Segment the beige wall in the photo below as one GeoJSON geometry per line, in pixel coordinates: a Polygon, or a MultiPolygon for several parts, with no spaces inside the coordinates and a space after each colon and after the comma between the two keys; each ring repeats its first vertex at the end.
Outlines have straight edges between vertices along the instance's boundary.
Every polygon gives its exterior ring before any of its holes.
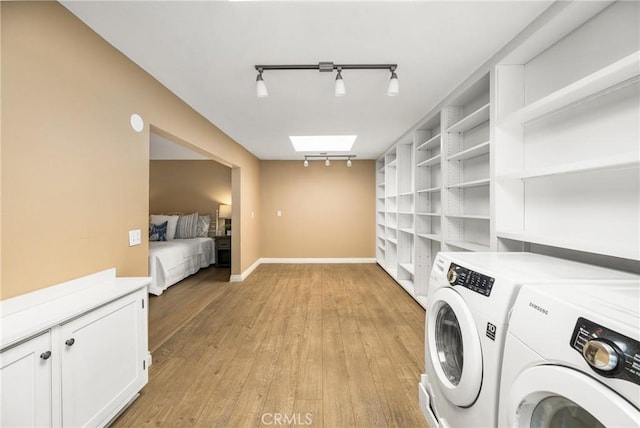
{"type": "Polygon", "coordinates": [[[147,275],[147,245],[128,247],[127,231],[131,229],[147,230],[149,195],[149,134],[151,130],[233,167],[231,192],[241,200],[234,204],[233,274],[240,274],[259,258],[260,238],[251,211],[259,218],[259,194],[257,187],[260,168],[259,161],[92,31],[56,2],[1,2],[1,82],[2,86],[1,175],[1,298],[11,297],[114,266],[122,276],[147,275]],[[133,112],[146,119],[143,133],[133,133],[128,120],[133,112]]]}
{"type": "Polygon", "coordinates": [[[354,161],[352,167],[348,168],[345,162],[336,160],[327,168],[322,161],[312,161],[307,169],[301,161],[261,161],[260,180],[262,217],[260,221],[261,243],[261,258],[375,258],[375,161],[354,161]],[[282,211],[282,217],[275,216],[278,210],[282,211]]]}
{"type": "Polygon", "coordinates": [[[220,204],[231,204],[231,169],[215,161],[199,160],[154,160],[150,162],[149,179],[149,210],[150,214],[168,213],[173,212],[210,214],[213,221],[217,209],[220,204]]]}

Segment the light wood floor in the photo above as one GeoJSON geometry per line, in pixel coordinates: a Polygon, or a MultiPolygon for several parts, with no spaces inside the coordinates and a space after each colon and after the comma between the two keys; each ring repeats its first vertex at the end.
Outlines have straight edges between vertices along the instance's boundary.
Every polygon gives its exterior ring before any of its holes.
{"type": "Polygon", "coordinates": [[[333,428],[344,427],[427,427],[419,408],[417,386],[423,367],[424,340],[423,335],[424,310],[375,264],[315,265],[262,265],[243,283],[221,283],[216,269],[207,269],[191,279],[189,285],[199,297],[194,301],[188,293],[175,291],[179,295],[172,304],[169,291],[150,302],[150,335],[156,343],[148,385],[142,390],[141,395],[113,426],[186,426],[249,427],[290,425],[333,428]],[[169,323],[158,323],[168,317],[182,318],[184,324],[176,331],[158,333],[156,329],[166,330],[169,323]],[[178,316],[171,311],[188,312],[190,306],[198,313],[178,316]]]}

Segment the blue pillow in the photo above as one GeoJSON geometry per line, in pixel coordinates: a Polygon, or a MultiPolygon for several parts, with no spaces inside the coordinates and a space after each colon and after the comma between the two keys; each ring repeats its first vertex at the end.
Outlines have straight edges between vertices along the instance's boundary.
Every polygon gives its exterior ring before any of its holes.
{"type": "Polygon", "coordinates": [[[167,233],[168,221],[166,221],[157,225],[152,223],[150,224],[149,235],[149,241],[167,241],[166,235],[167,233]]]}

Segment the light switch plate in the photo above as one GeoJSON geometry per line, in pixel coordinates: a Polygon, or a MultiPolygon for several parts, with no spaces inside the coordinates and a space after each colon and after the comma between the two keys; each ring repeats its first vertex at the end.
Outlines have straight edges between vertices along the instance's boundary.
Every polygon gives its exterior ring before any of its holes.
{"type": "Polygon", "coordinates": [[[134,230],[130,230],[129,233],[129,245],[131,246],[140,245],[141,243],[141,231],[140,229],[136,229],[134,230]]]}

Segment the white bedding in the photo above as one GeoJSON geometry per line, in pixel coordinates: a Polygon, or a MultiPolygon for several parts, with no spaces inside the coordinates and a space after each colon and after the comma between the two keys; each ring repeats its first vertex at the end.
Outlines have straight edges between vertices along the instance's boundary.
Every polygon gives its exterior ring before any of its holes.
{"type": "Polygon", "coordinates": [[[190,239],[176,239],[168,241],[149,241],[149,273],[152,279],[149,292],[155,295],[159,295],[170,286],[203,268],[208,267],[215,262],[214,240],[210,238],[194,238],[190,239]]]}

